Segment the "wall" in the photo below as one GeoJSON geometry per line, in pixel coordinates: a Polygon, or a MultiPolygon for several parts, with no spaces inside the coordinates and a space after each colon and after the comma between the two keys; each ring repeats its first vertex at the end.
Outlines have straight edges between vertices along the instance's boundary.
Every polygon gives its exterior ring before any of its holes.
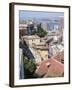
{"type": "MultiPolygon", "coordinates": [[[[48,4],[55,4],[59,5],[57,4],[67,5],[71,5],[72,4],[72,0],[0,0],[0,90],[4,89],[5,90],[9,90],[13,89],[8,86],[9,74],[9,2],[19,2],[34,3],[40,3],[45,4],[43,3],[48,4]]],[[[31,90],[35,90],[33,89],[38,90],[36,89],[44,90],[48,90],[46,89],[52,90],[56,90],[60,89],[60,90],[62,89],[69,90],[67,89],[71,90],[72,88],[72,84],[68,85],[61,85],[51,86],[47,86],[41,87],[43,86],[36,87],[32,87],[18,88],[13,88],[16,90],[24,90],[22,89],[31,90]]],[[[71,8],[72,10],[72,5],[71,8]]],[[[72,15],[72,12],[71,13],[72,15]]]]}

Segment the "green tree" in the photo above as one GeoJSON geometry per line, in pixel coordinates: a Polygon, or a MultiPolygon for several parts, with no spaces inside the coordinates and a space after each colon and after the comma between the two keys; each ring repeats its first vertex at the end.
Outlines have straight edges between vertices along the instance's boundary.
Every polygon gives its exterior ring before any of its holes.
{"type": "Polygon", "coordinates": [[[37,31],[36,34],[41,37],[43,37],[48,34],[47,33],[41,26],[41,24],[40,23],[37,27],[37,31]]]}
{"type": "Polygon", "coordinates": [[[34,75],[34,73],[36,69],[36,65],[34,60],[30,60],[25,56],[23,57],[24,67],[24,74],[25,78],[35,78],[34,75]]]}

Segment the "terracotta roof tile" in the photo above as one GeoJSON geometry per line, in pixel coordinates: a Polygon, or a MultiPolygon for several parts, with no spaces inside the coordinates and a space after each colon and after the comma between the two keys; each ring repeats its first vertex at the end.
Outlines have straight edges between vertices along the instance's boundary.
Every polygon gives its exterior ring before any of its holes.
{"type": "Polygon", "coordinates": [[[54,60],[55,59],[60,62],[62,62],[63,59],[64,61],[64,51],[61,52],[54,56],[54,60]]]}
{"type": "Polygon", "coordinates": [[[39,77],[43,77],[41,76],[46,77],[57,77],[62,76],[62,75],[64,71],[64,65],[58,61],[52,58],[52,59],[44,61],[42,61],[39,67],[36,71],[36,73],[39,77]],[[47,66],[47,64],[48,64],[48,65],[47,66]]]}

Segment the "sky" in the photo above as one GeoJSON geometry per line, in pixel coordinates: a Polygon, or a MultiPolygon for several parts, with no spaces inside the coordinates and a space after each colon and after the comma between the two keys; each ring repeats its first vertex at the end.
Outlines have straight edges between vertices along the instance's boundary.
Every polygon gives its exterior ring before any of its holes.
{"type": "Polygon", "coordinates": [[[28,19],[32,18],[30,19],[35,18],[41,18],[39,19],[43,18],[54,19],[59,17],[63,17],[64,15],[64,13],[62,12],[52,12],[40,11],[30,11],[20,10],[19,12],[19,16],[20,20],[24,19],[28,19]]]}

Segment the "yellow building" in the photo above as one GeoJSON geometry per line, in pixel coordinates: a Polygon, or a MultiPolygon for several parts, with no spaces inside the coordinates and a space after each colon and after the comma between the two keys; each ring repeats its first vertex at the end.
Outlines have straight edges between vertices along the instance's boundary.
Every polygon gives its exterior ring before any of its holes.
{"type": "Polygon", "coordinates": [[[48,60],[48,45],[46,44],[42,45],[36,45],[32,47],[35,49],[36,53],[37,56],[38,54],[41,58],[42,59],[38,61],[48,60]]]}
{"type": "Polygon", "coordinates": [[[48,60],[48,44],[44,43],[46,42],[41,42],[40,39],[41,38],[36,35],[32,35],[30,36],[22,36],[22,41],[25,41],[27,45],[28,45],[30,50],[34,56],[35,57],[35,61],[38,62],[40,62],[44,60],[48,60]]]}

